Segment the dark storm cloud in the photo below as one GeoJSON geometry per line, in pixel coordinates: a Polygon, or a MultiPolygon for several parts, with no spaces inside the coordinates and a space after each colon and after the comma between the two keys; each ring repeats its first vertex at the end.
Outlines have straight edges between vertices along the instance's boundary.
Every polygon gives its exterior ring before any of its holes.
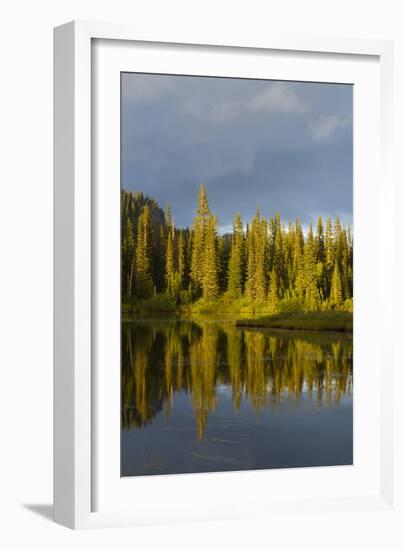
{"type": "Polygon", "coordinates": [[[279,210],[284,220],[300,217],[304,225],[319,214],[340,216],[344,222],[351,222],[352,212],[352,87],[345,85],[338,85],[155,75],[124,74],[122,78],[122,184],[125,189],[142,191],[155,198],[162,207],[171,203],[177,225],[188,226],[194,216],[199,182],[205,182],[211,208],[217,214],[222,227],[229,226],[236,211],[240,212],[245,221],[252,217],[257,205],[267,217],[279,210]]]}

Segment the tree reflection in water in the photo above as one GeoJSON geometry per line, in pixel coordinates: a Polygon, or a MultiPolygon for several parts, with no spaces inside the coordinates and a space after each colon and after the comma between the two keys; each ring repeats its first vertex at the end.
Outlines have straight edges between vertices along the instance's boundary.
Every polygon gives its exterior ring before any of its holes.
{"type": "Polygon", "coordinates": [[[282,400],[298,403],[303,393],[319,408],[337,406],[342,396],[352,396],[352,339],[348,336],[327,334],[276,332],[265,330],[252,330],[236,328],[231,322],[199,321],[150,321],[123,322],[122,330],[122,429],[141,428],[151,422],[161,410],[168,424],[171,409],[177,392],[186,392],[192,400],[199,441],[203,440],[209,416],[216,408],[219,389],[225,387],[231,392],[234,415],[240,408],[242,400],[247,400],[258,414],[261,409],[273,407],[274,412],[280,408],[282,400]]]}

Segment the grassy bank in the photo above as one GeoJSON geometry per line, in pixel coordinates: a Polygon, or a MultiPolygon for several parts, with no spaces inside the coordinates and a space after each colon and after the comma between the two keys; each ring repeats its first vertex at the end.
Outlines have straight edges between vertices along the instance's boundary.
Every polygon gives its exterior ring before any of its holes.
{"type": "Polygon", "coordinates": [[[353,314],[349,312],[337,311],[323,311],[321,312],[287,312],[279,314],[267,316],[256,319],[241,319],[236,321],[236,326],[243,327],[275,328],[279,329],[296,330],[331,331],[344,332],[353,332],[353,314]]]}
{"type": "Polygon", "coordinates": [[[122,304],[122,316],[124,317],[134,315],[158,314],[159,313],[170,314],[181,313],[174,299],[169,294],[160,294],[146,299],[131,300],[129,299],[124,300],[122,304]]]}
{"type": "Polygon", "coordinates": [[[333,331],[351,333],[353,329],[353,313],[346,311],[339,311],[329,310],[313,312],[293,311],[285,311],[272,315],[265,305],[252,305],[243,298],[235,300],[229,300],[224,297],[213,303],[206,302],[202,299],[186,304],[178,304],[173,297],[168,294],[159,294],[148,299],[142,300],[125,300],[122,306],[122,317],[129,319],[134,316],[165,315],[175,315],[189,317],[204,315],[210,315],[228,317],[232,319],[237,319],[236,325],[240,327],[262,327],[293,330],[333,331]]]}
{"type": "Polygon", "coordinates": [[[231,315],[242,318],[247,317],[264,316],[269,314],[268,306],[255,304],[250,304],[245,298],[231,299],[225,296],[220,297],[214,302],[209,302],[201,298],[193,302],[185,303],[177,303],[173,297],[166,293],[163,293],[143,300],[125,299],[122,305],[122,310],[123,316],[128,315],[145,314],[168,314],[189,315],[198,314],[231,315]]]}

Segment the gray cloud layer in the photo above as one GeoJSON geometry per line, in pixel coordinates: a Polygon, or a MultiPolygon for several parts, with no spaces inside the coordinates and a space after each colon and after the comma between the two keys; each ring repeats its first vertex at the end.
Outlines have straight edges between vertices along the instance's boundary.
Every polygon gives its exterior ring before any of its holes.
{"type": "Polygon", "coordinates": [[[212,210],[217,214],[221,226],[230,226],[234,212],[239,211],[245,221],[251,219],[258,204],[263,214],[269,216],[279,210],[284,220],[300,217],[305,224],[318,215],[339,215],[346,224],[352,220],[352,87],[348,85],[267,81],[124,73],[122,79],[122,184],[125,189],[142,191],[156,199],[161,206],[172,204],[176,225],[189,226],[194,215],[200,181],[205,184],[212,210]]]}

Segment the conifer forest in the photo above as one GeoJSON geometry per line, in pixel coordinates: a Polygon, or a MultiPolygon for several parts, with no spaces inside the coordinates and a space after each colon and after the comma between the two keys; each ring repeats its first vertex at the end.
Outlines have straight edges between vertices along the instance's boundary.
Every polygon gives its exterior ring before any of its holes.
{"type": "Polygon", "coordinates": [[[190,227],[176,227],[174,204],[161,208],[154,199],[140,192],[121,191],[121,273],[122,303],[146,311],[203,311],[203,308],[254,311],[274,314],[284,312],[353,311],[353,237],[350,227],[342,226],[338,217],[324,219],[320,216],[307,227],[302,226],[300,220],[282,220],[280,213],[266,220],[257,208],[253,220],[243,221],[239,213],[234,212],[232,233],[219,234],[219,222],[209,202],[205,187],[200,184],[197,201],[197,207],[190,227]]]}

